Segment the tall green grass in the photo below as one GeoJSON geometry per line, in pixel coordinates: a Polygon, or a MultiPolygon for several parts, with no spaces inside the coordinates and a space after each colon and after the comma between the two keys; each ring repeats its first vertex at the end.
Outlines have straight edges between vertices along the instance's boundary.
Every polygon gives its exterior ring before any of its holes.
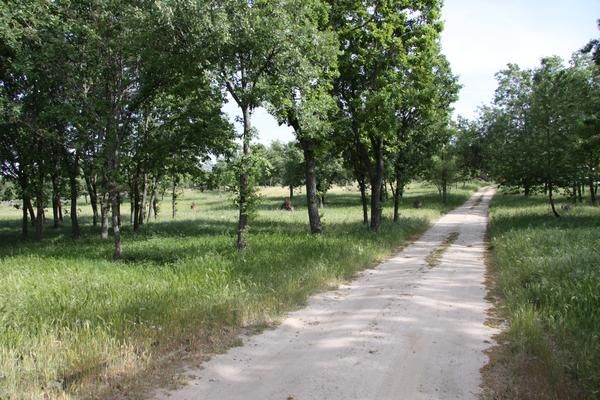
{"type": "MultiPolygon", "coordinates": [[[[98,228],[89,227],[90,217],[84,204],[82,239],[77,242],[70,240],[68,225],[56,230],[47,227],[44,241],[22,241],[19,236],[19,211],[6,206],[0,208],[0,399],[72,398],[87,395],[101,396],[106,385],[142,375],[164,355],[184,344],[202,341],[208,350],[215,348],[222,337],[244,326],[264,326],[276,321],[287,311],[301,306],[311,293],[332,287],[385,256],[409,237],[420,232],[445,211],[463,202],[474,189],[474,185],[455,190],[448,206],[441,206],[433,187],[413,183],[404,200],[400,224],[389,221],[390,207],[385,210],[387,217],[378,235],[361,225],[362,215],[358,193],[341,189],[329,195],[326,208],[322,209],[325,233],[317,238],[309,234],[303,196],[295,198],[296,212],[278,211],[286,190],[268,190],[250,226],[249,249],[241,255],[234,249],[237,212],[227,194],[186,192],[179,204],[178,218],[171,221],[167,198],[161,205],[163,217],[133,233],[124,219],[123,236],[123,260],[112,261],[112,242],[99,240],[98,228]],[[416,197],[424,201],[424,209],[409,208],[416,197]]],[[[124,204],[123,215],[128,215],[124,204]]]]}
{"type": "Polygon", "coordinates": [[[552,216],[544,197],[527,197],[498,194],[492,202],[491,215],[491,234],[495,264],[499,273],[499,285],[505,296],[511,324],[510,335],[515,351],[532,355],[546,364],[550,382],[561,382],[560,375],[566,376],[586,397],[595,398],[600,395],[600,208],[582,205],[570,205],[569,210],[562,210],[562,218],[557,219],[552,216]]]}

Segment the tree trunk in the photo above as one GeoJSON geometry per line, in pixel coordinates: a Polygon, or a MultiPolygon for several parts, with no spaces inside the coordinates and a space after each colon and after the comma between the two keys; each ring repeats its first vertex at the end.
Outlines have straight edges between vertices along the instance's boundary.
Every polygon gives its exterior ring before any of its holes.
{"type": "Polygon", "coordinates": [[[251,111],[248,105],[243,105],[242,110],[244,127],[242,140],[243,144],[243,150],[242,163],[239,181],[239,216],[237,236],[237,248],[239,251],[244,250],[247,246],[246,233],[248,221],[248,205],[247,203],[249,195],[249,179],[247,165],[251,155],[250,141],[251,135],[251,111]]]}
{"type": "Polygon", "coordinates": [[[372,168],[371,177],[371,221],[370,228],[374,231],[378,231],[381,225],[382,213],[382,206],[381,197],[382,185],[384,177],[384,161],[383,152],[384,148],[382,139],[372,139],[372,141],[375,159],[375,163],[372,168]]]}
{"type": "Polygon", "coordinates": [[[178,178],[175,174],[173,177],[172,194],[172,218],[175,220],[177,208],[176,210],[177,198],[177,190],[178,178]]]}
{"type": "Polygon", "coordinates": [[[22,216],[22,236],[24,239],[28,237],[28,204],[30,204],[30,202],[26,195],[23,197],[22,216]]]}
{"type": "Polygon", "coordinates": [[[102,200],[101,211],[102,215],[101,238],[107,241],[108,237],[109,212],[110,210],[110,197],[108,193],[104,193],[102,200]]]}
{"type": "Polygon", "coordinates": [[[552,211],[555,216],[555,217],[559,218],[560,216],[557,212],[556,210],[554,201],[553,196],[553,183],[551,182],[549,182],[546,186],[552,211]]]}
{"type": "Polygon", "coordinates": [[[158,210],[158,201],[156,196],[155,195],[153,205],[154,218],[155,222],[157,220],[158,210]]]}
{"type": "Polygon", "coordinates": [[[118,224],[120,228],[121,226],[121,195],[120,191],[117,191],[117,208],[118,224]]]}
{"type": "Polygon", "coordinates": [[[132,226],[134,225],[135,215],[135,205],[134,192],[135,192],[133,180],[129,179],[129,191],[130,211],[130,225],[132,226]]]}
{"type": "Polygon", "coordinates": [[[596,188],[594,184],[594,180],[593,177],[590,177],[589,181],[589,185],[590,197],[591,204],[595,206],[597,202],[596,195],[596,188]]]}
{"type": "Polygon", "coordinates": [[[86,184],[90,198],[90,203],[92,208],[93,214],[93,226],[97,226],[98,220],[98,199],[97,192],[96,181],[95,177],[90,177],[85,175],[86,184]]]}
{"type": "Polygon", "coordinates": [[[442,201],[445,206],[447,203],[447,182],[445,179],[442,184],[442,201]]]}
{"type": "Polygon", "coordinates": [[[120,211],[119,202],[119,193],[117,189],[113,188],[110,195],[111,199],[112,219],[112,225],[114,241],[114,258],[117,259],[121,257],[122,253],[120,230],[120,220],[119,209],[120,211]]]}
{"type": "Polygon", "coordinates": [[[139,210],[140,214],[138,221],[138,225],[143,225],[146,218],[146,204],[147,200],[148,182],[148,177],[147,173],[144,173],[143,180],[143,190],[141,199],[140,208],[139,210]]]}
{"type": "Polygon", "coordinates": [[[148,202],[148,209],[146,215],[146,223],[149,223],[152,213],[152,209],[153,205],[156,200],[156,194],[157,196],[156,189],[156,178],[154,177],[152,181],[150,198],[148,202]]]}
{"type": "Polygon", "coordinates": [[[80,230],[78,220],[77,210],[78,188],[77,178],[78,172],[78,161],[77,157],[74,158],[69,179],[70,180],[71,202],[71,209],[70,213],[71,215],[72,237],[76,240],[80,238],[80,230]]]}
{"type": "Polygon", "coordinates": [[[314,143],[307,140],[299,140],[303,148],[305,167],[306,191],[308,212],[310,228],[312,234],[320,234],[322,230],[318,206],[317,191],[316,168],[316,162],[314,150],[314,143]]]}
{"type": "Polygon", "coordinates": [[[32,226],[35,227],[36,221],[36,217],[31,200],[28,196],[27,201],[27,209],[29,213],[31,221],[32,226]]]}
{"type": "MultiPolygon", "coordinates": [[[[92,208],[93,214],[93,227],[97,226],[99,217],[98,206],[98,200],[97,193],[94,193],[94,196],[90,195],[90,203],[92,208]]],[[[94,190],[96,190],[95,187],[94,190]]]]}
{"type": "Polygon", "coordinates": [[[43,195],[39,192],[36,199],[37,213],[37,217],[35,225],[35,236],[36,240],[41,240],[43,236],[44,211],[43,204],[43,195]]]}
{"type": "Polygon", "coordinates": [[[582,190],[583,183],[579,182],[577,186],[577,195],[579,203],[583,203],[582,190]]]}
{"type": "Polygon", "coordinates": [[[53,221],[53,228],[57,229],[60,225],[60,222],[58,213],[58,209],[60,200],[59,190],[58,177],[59,176],[55,175],[52,178],[52,199],[53,221]]]}
{"type": "Polygon", "coordinates": [[[366,193],[366,185],[365,178],[363,177],[358,181],[361,194],[361,198],[363,213],[363,222],[364,226],[369,224],[368,209],[368,205],[366,193]]]}
{"type": "Polygon", "coordinates": [[[63,222],[63,216],[62,203],[59,199],[58,205],[59,221],[60,224],[64,223],[63,222]]]}
{"type": "Polygon", "coordinates": [[[139,175],[136,174],[133,179],[131,185],[132,189],[132,193],[131,195],[132,199],[132,203],[133,209],[132,208],[133,218],[133,230],[136,231],[138,230],[140,224],[139,221],[140,213],[139,211],[140,205],[139,184],[138,186],[139,179],[139,175]]]}
{"type": "Polygon", "coordinates": [[[400,175],[398,173],[396,176],[396,189],[393,193],[394,199],[394,208],[393,221],[398,223],[399,219],[399,207],[401,195],[401,188],[402,184],[400,175]]]}
{"type": "Polygon", "coordinates": [[[294,190],[293,186],[290,185],[289,188],[289,192],[290,204],[293,200],[294,190]]]}

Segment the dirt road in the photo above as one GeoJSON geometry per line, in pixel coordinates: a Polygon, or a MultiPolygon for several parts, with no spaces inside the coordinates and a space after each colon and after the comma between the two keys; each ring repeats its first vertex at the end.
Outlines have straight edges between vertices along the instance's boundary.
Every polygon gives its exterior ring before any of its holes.
{"type": "Polygon", "coordinates": [[[175,400],[220,400],[241,399],[245,400],[406,399],[476,399],[479,393],[480,369],[488,360],[483,352],[490,344],[494,330],[484,325],[486,309],[491,306],[484,299],[484,235],[486,230],[488,205],[494,191],[488,188],[479,191],[464,205],[441,218],[417,241],[375,269],[365,271],[347,286],[311,297],[306,308],[290,314],[278,328],[244,340],[244,345],[215,357],[204,365],[204,369],[187,371],[198,378],[174,392],[159,391],[156,398],[175,400]]]}

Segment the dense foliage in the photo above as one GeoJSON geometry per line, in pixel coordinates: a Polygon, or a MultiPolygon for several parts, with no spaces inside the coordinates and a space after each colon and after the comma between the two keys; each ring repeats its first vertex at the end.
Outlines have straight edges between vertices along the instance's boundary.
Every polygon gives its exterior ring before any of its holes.
{"type": "Polygon", "coordinates": [[[465,161],[474,169],[486,171],[495,180],[505,186],[523,191],[526,196],[541,190],[548,196],[553,213],[558,217],[559,213],[554,203],[553,195],[561,190],[566,191],[574,200],[582,202],[586,191],[591,204],[596,205],[600,178],[600,68],[589,55],[576,53],[567,66],[559,57],[546,57],[536,69],[524,69],[512,64],[497,74],[498,86],[493,104],[482,109],[478,120],[464,124],[461,136],[470,147],[470,151],[460,153],[467,155],[465,161]]]}
{"type": "Polygon", "coordinates": [[[159,212],[157,197],[170,188],[174,216],[181,185],[190,180],[206,187],[225,185],[235,193],[239,214],[237,249],[245,249],[248,220],[259,199],[255,192],[259,184],[283,184],[290,187],[290,199],[294,188],[305,184],[311,233],[323,232],[318,209],[331,185],[352,175],[361,188],[365,224],[371,207],[371,228],[378,231],[388,181],[396,202],[396,214],[405,183],[427,169],[428,161],[448,142],[447,127],[452,104],[459,88],[439,47],[441,1],[410,2],[395,0],[361,2],[312,0],[247,1],[243,0],[131,0],[115,2],[29,0],[25,2],[11,0],[0,4],[0,159],[2,176],[14,186],[12,197],[21,201],[23,237],[28,237],[30,221],[37,239],[42,239],[48,208],[51,204],[54,228],[61,226],[65,213],[70,215],[73,238],[79,238],[78,198],[82,193],[90,197],[94,223],[105,240],[112,231],[116,258],[121,257],[121,204],[130,202],[130,222],[135,231],[159,212]],[[263,105],[282,123],[294,128],[297,144],[284,146],[282,155],[263,151],[253,143],[256,133],[252,126],[252,112],[263,105]],[[232,101],[239,107],[243,129],[238,135],[221,111],[224,101],[232,101]],[[63,199],[71,201],[63,212],[63,199]]]}

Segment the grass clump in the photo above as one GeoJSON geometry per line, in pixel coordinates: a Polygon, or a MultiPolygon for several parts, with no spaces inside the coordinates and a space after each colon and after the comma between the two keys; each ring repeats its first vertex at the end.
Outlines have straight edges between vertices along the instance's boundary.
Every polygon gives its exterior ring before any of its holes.
{"type": "Polygon", "coordinates": [[[504,295],[511,325],[509,335],[513,350],[518,356],[529,356],[529,363],[534,358],[546,375],[545,383],[555,388],[544,395],[564,399],[565,385],[575,390],[567,390],[568,398],[597,398],[600,394],[600,251],[600,208],[582,205],[573,206],[560,218],[553,218],[544,197],[525,197],[499,194],[492,202],[490,231],[493,249],[493,260],[499,276],[499,285],[504,295]]]}
{"type": "MultiPolygon", "coordinates": [[[[470,186],[453,193],[447,206],[440,206],[434,187],[413,183],[402,204],[411,204],[415,197],[425,200],[423,209],[403,208],[401,223],[393,224],[388,215],[377,235],[363,226],[359,194],[355,191],[339,190],[329,195],[324,209],[325,233],[317,237],[309,235],[304,200],[300,195],[295,201],[296,212],[279,211],[278,206],[286,194],[286,190],[268,190],[250,227],[249,249],[240,255],[235,249],[236,209],[226,194],[186,192],[179,204],[178,218],[173,220],[166,215],[134,232],[123,222],[123,260],[112,261],[112,242],[99,239],[99,228],[91,227],[87,206],[81,205],[84,211],[82,239],[76,242],[69,239],[69,226],[54,230],[48,226],[44,242],[22,241],[19,236],[19,211],[6,205],[0,208],[0,399],[33,399],[106,398],[114,390],[123,396],[126,388],[165,370],[163,364],[186,353],[219,351],[236,343],[235,336],[241,327],[267,327],[291,309],[301,307],[310,294],[332,287],[387,255],[408,238],[422,231],[446,210],[462,203],[476,187],[470,186]]],[[[127,204],[123,204],[122,215],[128,216],[127,204]]],[[[166,199],[161,208],[168,211],[170,205],[166,199]]]]}

